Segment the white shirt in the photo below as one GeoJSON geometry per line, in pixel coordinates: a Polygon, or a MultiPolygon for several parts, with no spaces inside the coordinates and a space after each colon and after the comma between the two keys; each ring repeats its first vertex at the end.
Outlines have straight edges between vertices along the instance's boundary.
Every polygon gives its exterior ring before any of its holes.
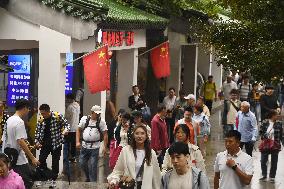
{"type": "Polygon", "coordinates": [[[174,108],[176,100],[177,97],[175,96],[173,96],[173,98],[168,97],[170,96],[166,96],[163,101],[163,103],[166,107],[166,110],[172,110],[174,108]]]}
{"type": "MultiPolygon", "coordinates": [[[[100,134],[98,130],[99,129],[94,128],[96,125],[96,120],[94,120],[90,119],[88,127],[85,128],[86,120],[87,120],[87,116],[83,116],[81,119],[79,124],[78,127],[84,130],[83,133],[83,139],[86,141],[82,141],[82,147],[89,149],[96,149],[100,147],[100,134]],[[93,143],[84,142],[87,141],[98,141],[93,143]]],[[[105,131],[107,131],[107,126],[105,121],[101,119],[99,126],[102,133],[105,131]]]]}
{"type": "Polygon", "coordinates": [[[232,103],[230,101],[230,106],[227,116],[227,124],[231,124],[235,125],[236,123],[236,117],[238,112],[237,111],[232,104],[233,102],[237,108],[237,102],[238,102],[236,99],[235,103],[233,100],[232,103]]]}
{"type": "Polygon", "coordinates": [[[80,112],[80,105],[76,102],[72,102],[74,103],[69,104],[66,110],[65,117],[67,121],[70,125],[70,132],[76,132],[77,128],[78,128],[80,112]]]}
{"type": "Polygon", "coordinates": [[[7,147],[13,148],[17,150],[18,150],[19,154],[17,162],[16,166],[17,165],[21,165],[29,163],[24,152],[20,147],[17,142],[17,140],[22,139],[27,139],[27,135],[25,127],[24,122],[19,116],[15,115],[12,115],[7,121],[7,139],[5,136],[5,130],[2,137],[3,145],[3,147],[2,152],[7,147]]]}
{"type": "Polygon", "coordinates": [[[229,83],[228,84],[226,80],[223,84],[222,89],[223,93],[224,91],[224,96],[225,100],[229,100],[230,98],[230,93],[232,89],[238,89],[237,84],[233,81],[232,81],[229,83]]]}
{"type": "Polygon", "coordinates": [[[138,102],[138,100],[140,96],[139,93],[138,95],[134,95],[134,98],[135,102],[138,102]]]}
{"type": "Polygon", "coordinates": [[[270,119],[269,121],[269,128],[268,126],[266,133],[267,131],[267,135],[269,139],[274,140],[274,130],[273,125],[274,127],[274,121],[273,123],[270,119]]]}
{"type": "Polygon", "coordinates": [[[240,149],[238,153],[233,157],[226,151],[218,153],[216,159],[214,167],[214,172],[220,172],[220,177],[219,188],[222,189],[240,189],[245,188],[245,185],[241,183],[239,178],[234,170],[226,165],[227,160],[229,159],[233,159],[237,165],[239,169],[248,175],[253,175],[253,168],[254,170],[252,157],[247,154],[240,149]]]}
{"type": "Polygon", "coordinates": [[[120,135],[121,140],[119,146],[124,147],[128,145],[128,140],[127,131],[122,127],[121,126],[120,135]]]}
{"type": "Polygon", "coordinates": [[[192,172],[190,168],[185,175],[179,175],[177,174],[175,169],[174,169],[171,174],[169,184],[169,189],[191,189],[192,187],[192,172]]]}
{"type": "MultiPolygon", "coordinates": [[[[137,175],[140,168],[142,164],[145,157],[145,150],[138,150],[137,148],[136,153],[137,157],[135,163],[135,169],[136,175],[137,175]]],[[[138,176],[137,181],[142,181],[142,179],[143,178],[139,177],[138,176]]]]}

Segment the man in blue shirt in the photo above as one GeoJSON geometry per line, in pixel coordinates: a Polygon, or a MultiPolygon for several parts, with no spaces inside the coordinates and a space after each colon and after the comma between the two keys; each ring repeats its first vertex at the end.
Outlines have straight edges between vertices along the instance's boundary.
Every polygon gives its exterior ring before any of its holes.
{"type": "Polygon", "coordinates": [[[237,129],[241,134],[241,141],[240,148],[244,148],[242,147],[245,146],[246,152],[248,155],[252,156],[252,153],[255,141],[256,141],[258,131],[257,128],[257,123],[256,119],[255,114],[250,111],[250,105],[247,101],[243,101],[241,104],[241,109],[238,113],[237,115],[238,123],[237,129]]]}

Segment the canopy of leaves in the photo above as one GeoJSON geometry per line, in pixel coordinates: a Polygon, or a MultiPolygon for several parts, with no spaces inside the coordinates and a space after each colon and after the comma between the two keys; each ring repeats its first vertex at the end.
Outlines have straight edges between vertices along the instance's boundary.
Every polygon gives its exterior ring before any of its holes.
{"type": "Polygon", "coordinates": [[[231,8],[231,20],[219,22],[210,27],[203,25],[203,30],[200,36],[202,41],[209,45],[213,45],[216,51],[216,54],[218,58],[217,62],[226,68],[231,69],[237,69],[243,71],[250,71],[254,78],[259,81],[269,81],[275,77],[279,78],[284,75],[284,0],[224,0],[220,0],[220,4],[226,8],[231,8]]]}

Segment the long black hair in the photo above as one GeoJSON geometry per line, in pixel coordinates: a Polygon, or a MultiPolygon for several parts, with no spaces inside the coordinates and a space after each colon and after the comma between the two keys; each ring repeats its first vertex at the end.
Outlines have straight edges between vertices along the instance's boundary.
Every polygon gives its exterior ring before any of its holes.
{"type": "Polygon", "coordinates": [[[132,136],[132,140],[130,144],[131,148],[132,147],[135,158],[136,160],[137,156],[136,151],[137,148],[135,139],[134,135],[135,131],[139,128],[143,129],[146,135],[146,139],[144,143],[145,155],[146,162],[149,167],[151,164],[152,154],[150,145],[150,141],[148,135],[146,127],[142,125],[138,125],[140,126],[136,126],[133,130],[132,136]]]}

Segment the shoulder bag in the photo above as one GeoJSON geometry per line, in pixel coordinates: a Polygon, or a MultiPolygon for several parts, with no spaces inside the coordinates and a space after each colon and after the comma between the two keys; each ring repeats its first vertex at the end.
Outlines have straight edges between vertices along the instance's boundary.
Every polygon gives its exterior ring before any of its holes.
{"type": "Polygon", "coordinates": [[[135,189],[135,185],[137,188],[137,189],[141,189],[142,183],[142,181],[138,181],[138,182],[135,180],[139,177],[142,176],[144,169],[144,165],[146,160],[144,157],[143,163],[142,161],[141,167],[140,167],[135,179],[133,179],[129,182],[121,181],[119,183],[119,188],[122,189],[135,189]]]}
{"type": "MultiPolygon", "coordinates": [[[[261,142],[259,146],[259,151],[263,153],[269,153],[276,152],[281,150],[281,144],[278,142],[274,140],[268,138],[264,138],[261,142]]],[[[272,129],[268,132],[269,133],[270,133],[272,129]]]]}

